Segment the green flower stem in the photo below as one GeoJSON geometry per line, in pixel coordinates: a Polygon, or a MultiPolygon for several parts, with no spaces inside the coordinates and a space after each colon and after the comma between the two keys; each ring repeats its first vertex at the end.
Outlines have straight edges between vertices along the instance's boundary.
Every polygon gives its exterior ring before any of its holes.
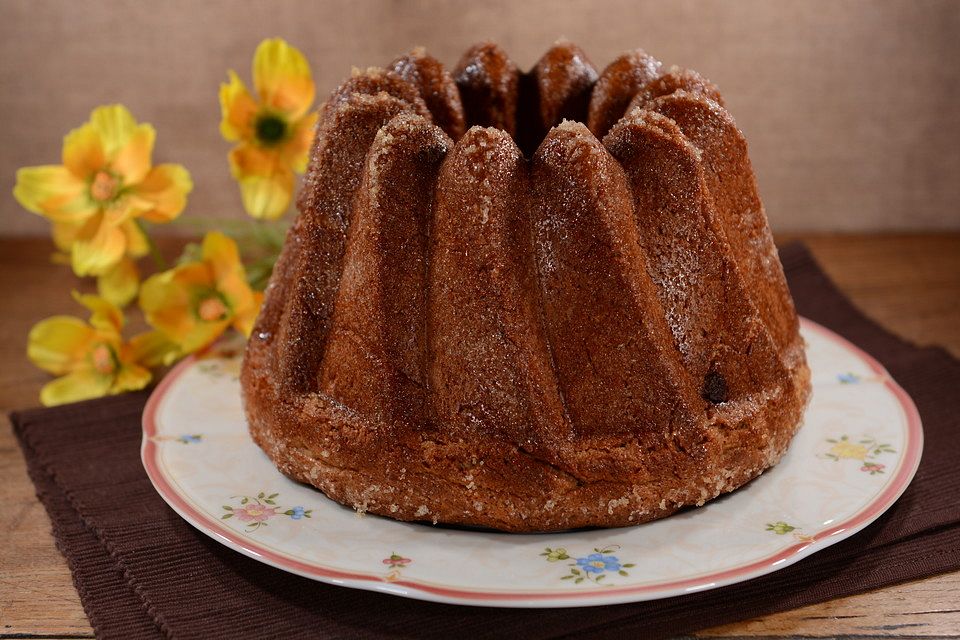
{"type": "Polygon", "coordinates": [[[218,230],[226,234],[236,236],[259,236],[272,238],[278,236],[282,238],[290,224],[283,220],[268,221],[249,219],[239,220],[228,218],[221,218],[202,216],[190,216],[182,215],[173,224],[192,228],[199,231],[218,230]]]}
{"type": "Polygon", "coordinates": [[[159,248],[141,220],[138,219],[134,221],[146,239],[150,255],[156,267],[159,271],[163,271],[167,269],[167,263],[159,248]]]}
{"type": "Polygon", "coordinates": [[[241,252],[272,253],[278,253],[283,244],[288,226],[286,222],[274,221],[234,220],[227,219],[190,216],[181,216],[177,223],[203,233],[212,230],[218,230],[235,240],[241,248],[241,252]]]}

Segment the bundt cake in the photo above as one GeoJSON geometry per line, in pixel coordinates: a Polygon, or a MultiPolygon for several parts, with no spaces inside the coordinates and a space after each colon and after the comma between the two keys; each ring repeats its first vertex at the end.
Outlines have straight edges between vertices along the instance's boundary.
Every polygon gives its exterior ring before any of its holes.
{"type": "Polygon", "coordinates": [[[798,321],[756,187],[745,140],[726,110],[716,87],[693,71],[667,67],[641,50],[628,52],[599,73],[579,47],[561,41],[524,75],[495,44],[471,47],[452,74],[420,48],[382,68],[356,72],[328,98],[321,114],[298,209],[246,350],[241,377],[251,435],[282,472],[357,510],[396,518],[524,531],[632,525],[655,519],[739,487],[779,461],[801,421],[811,386],[798,321]]]}

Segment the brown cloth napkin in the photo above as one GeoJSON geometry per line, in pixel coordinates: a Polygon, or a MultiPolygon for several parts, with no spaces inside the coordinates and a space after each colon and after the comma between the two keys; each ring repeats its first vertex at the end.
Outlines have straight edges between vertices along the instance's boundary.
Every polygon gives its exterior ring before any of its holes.
{"type": "Polygon", "coordinates": [[[960,363],[940,348],[917,348],[898,339],[864,317],[835,289],[803,246],[789,246],[780,253],[800,312],[844,335],[879,359],[914,399],[923,418],[926,446],[916,479],[895,506],[863,532],[772,575],[714,591],[644,603],[589,608],[534,610],[465,607],[430,603],[318,583],[286,573],[240,555],[199,533],[168,508],[152,487],[140,464],[141,414],[147,393],[138,393],[54,408],[24,411],[11,416],[39,496],[49,512],[58,546],[67,560],[87,615],[99,638],[186,638],[449,637],[492,637],[555,638],[587,634],[591,637],[664,637],[783,610],[960,568],[960,391],[960,363]]]}

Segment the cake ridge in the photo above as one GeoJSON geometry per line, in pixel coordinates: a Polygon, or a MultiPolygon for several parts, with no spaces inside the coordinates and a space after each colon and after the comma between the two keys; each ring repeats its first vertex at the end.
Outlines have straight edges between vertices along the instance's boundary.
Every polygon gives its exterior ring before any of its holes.
{"type": "Polygon", "coordinates": [[[496,44],[488,41],[476,44],[465,52],[453,73],[465,112],[468,128],[475,125],[495,127],[507,131],[512,138],[516,136],[519,82],[521,75],[516,66],[506,53],[496,44]]]}
{"type": "Polygon", "coordinates": [[[601,139],[609,130],[625,113],[631,99],[644,85],[656,79],[660,74],[662,63],[639,48],[623,54],[610,63],[601,73],[595,85],[590,101],[587,125],[597,138],[601,139]]]}
{"type": "Polygon", "coordinates": [[[432,197],[441,162],[453,143],[446,134],[419,115],[401,112],[379,129],[366,157],[362,181],[355,200],[345,247],[341,277],[320,374],[320,391],[389,425],[403,422],[422,423],[427,416],[420,411],[426,401],[424,288],[426,284],[428,210],[432,209],[432,197]]]}
{"type": "Polygon", "coordinates": [[[700,94],[724,107],[724,102],[717,86],[695,71],[672,66],[669,71],[652,80],[641,87],[630,101],[624,113],[628,113],[637,108],[645,107],[657,98],[671,95],[678,93],[700,94]]]}
{"type": "Polygon", "coordinates": [[[567,438],[565,416],[537,314],[533,306],[533,263],[524,241],[529,236],[526,199],[529,191],[529,174],[522,154],[512,138],[504,130],[474,126],[459,140],[445,162],[439,177],[430,242],[430,325],[431,385],[438,421],[487,434],[492,431],[548,460],[555,457],[547,442],[567,438]]]}
{"type": "Polygon", "coordinates": [[[303,276],[295,282],[286,299],[284,315],[289,319],[280,330],[278,356],[284,367],[276,373],[298,391],[316,390],[332,309],[334,293],[339,282],[353,196],[360,184],[366,152],[380,128],[399,113],[411,110],[410,103],[383,92],[372,94],[352,93],[325,112],[318,125],[317,139],[311,154],[311,180],[306,180],[301,199],[301,214],[305,219],[304,246],[300,253],[297,270],[303,276]]]}
{"type": "Polygon", "coordinates": [[[375,95],[384,93],[402,100],[407,103],[412,110],[425,117],[431,118],[431,114],[417,88],[393,71],[380,67],[369,67],[362,69],[354,67],[351,76],[333,91],[321,107],[317,127],[320,128],[320,121],[329,116],[341,103],[361,95],[375,95]]]}
{"type": "MultiPolygon", "coordinates": [[[[576,396],[575,405],[590,413],[570,416],[579,433],[614,435],[623,432],[625,413],[654,424],[658,408],[635,396],[635,391],[650,391],[646,378],[638,389],[610,389],[612,379],[623,378],[639,356],[654,353],[667,336],[665,325],[657,323],[659,304],[647,312],[652,286],[639,242],[631,188],[620,165],[581,122],[565,121],[550,131],[533,158],[534,190],[538,200],[533,210],[542,291],[554,329],[550,340],[559,375],[566,380],[564,397],[576,396]],[[595,319],[596,324],[583,331],[589,319],[572,317],[570,310],[589,309],[603,290],[607,298],[602,305],[611,311],[608,317],[595,319]],[[634,354],[617,343],[616,328],[645,338],[644,348],[634,354]],[[595,358],[611,367],[604,373],[598,370],[595,358]],[[621,280],[611,280],[612,273],[622,273],[621,280]],[[586,192],[590,197],[572,197],[586,192]],[[571,291],[571,282],[581,284],[571,291]],[[557,265],[557,260],[574,263],[557,265]],[[630,292],[626,300],[617,297],[630,292]],[[635,404],[624,407],[624,400],[635,404]],[[620,415],[612,413],[619,407],[620,415]]],[[[652,390],[654,395],[695,412],[698,401],[673,383],[683,374],[679,364],[663,353],[663,367],[652,380],[663,387],[652,390]]],[[[657,366],[657,361],[643,367],[657,366]]]]}
{"type": "Polygon", "coordinates": [[[726,223],[724,230],[731,243],[737,261],[747,279],[747,290],[779,347],[787,350],[797,339],[798,321],[777,254],[747,151],[747,142],[729,112],[708,96],[679,90],[652,100],[647,108],[667,116],[676,123],[683,133],[703,154],[712,192],[726,223]]]}
{"type": "Polygon", "coordinates": [[[331,93],[320,109],[316,130],[315,141],[310,153],[310,159],[301,190],[296,203],[299,212],[309,211],[314,208],[316,191],[313,179],[319,170],[316,164],[316,147],[322,140],[321,133],[325,127],[329,128],[328,119],[337,117],[337,113],[345,103],[355,104],[381,94],[393,97],[405,104],[407,108],[428,118],[432,117],[425,103],[415,88],[396,74],[376,67],[372,67],[363,72],[354,68],[354,73],[331,93]]]}
{"type": "Polygon", "coordinates": [[[649,264],[679,350],[692,379],[702,385],[702,395],[714,405],[742,399],[758,387],[755,380],[784,380],[783,394],[790,396],[793,392],[792,382],[769,330],[744,285],[707,183],[702,154],[684,135],[675,121],[655,111],[640,109],[625,116],[605,138],[605,145],[619,160],[634,184],[635,210],[645,249],[652,254],[649,264]],[[711,390],[722,382],[722,391],[711,390]]]}
{"type": "Polygon", "coordinates": [[[585,121],[593,87],[599,76],[597,70],[582,49],[567,40],[559,40],[545,52],[528,74],[533,80],[532,85],[537,88],[536,102],[538,106],[539,128],[535,136],[541,140],[546,132],[565,119],[585,121]]]}
{"type": "Polygon", "coordinates": [[[459,90],[452,76],[437,59],[432,56],[422,47],[416,47],[408,54],[398,57],[390,64],[389,69],[417,89],[430,112],[434,122],[444,130],[453,140],[457,140],[464,134],[466,127],[466,120],[459,90]]]}

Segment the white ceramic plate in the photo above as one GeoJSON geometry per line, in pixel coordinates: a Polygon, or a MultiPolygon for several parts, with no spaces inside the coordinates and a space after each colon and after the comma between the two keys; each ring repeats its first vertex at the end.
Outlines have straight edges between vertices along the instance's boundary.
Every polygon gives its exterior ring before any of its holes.
{"type": "Polygon", "coordinates": [[[859,531],[890,507],[910,483],[923,450],[920,419],[911,400],[874,359],[832,332],[809,320],[802,321],[815,388],[804,424],[780,464],[740,490],[693,510],[638,527],[524,535],[462,530],[399,522],[371,515],[360,516],[309,487],[291,481],[279,473],[248,435],[240,401],[238,349],[225,346],[179,364],[151,396],[144,413],[142,459],[152,482],[169,505],[194,526],[232,549],[284,570],[329,583],[421,599],[460,604],[520,607],[559,607],[600,605],[655,599],[719,587],[774,572],[859,531]]]}

